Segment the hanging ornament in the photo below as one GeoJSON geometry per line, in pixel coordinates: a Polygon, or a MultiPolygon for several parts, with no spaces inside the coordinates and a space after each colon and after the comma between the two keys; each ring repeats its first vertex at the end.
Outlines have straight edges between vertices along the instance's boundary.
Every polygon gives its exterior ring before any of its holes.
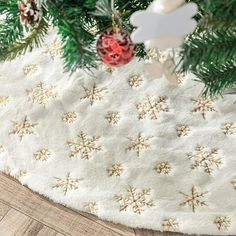
{"type": "Polygon", "coordinates": [[[20,0],[18,5],[19,7],[21,23],[24,25],[28,26],[37,27],[37,26],[42,18],[42,9],[40,6],[39,2],[36,0],[20,0]]]}
{"type": "Polygon", "coordinates": [[[181,45],[183,41],[185,36],[193,32],[197,25],[196,21],[192,19],[194,15],[196,15],[198,9],[196,3],[187,3],[186,5],[184,0],[154,0],[147,10],[143,11],[138,11],[133,14],[130,19],[132,24],[138,28],[133,32],[131,36],[132,40],[136,43],[145,43],[147,48],[151,48],[154,47],[159,49],[163,49],[177,47],[181,45]]]}

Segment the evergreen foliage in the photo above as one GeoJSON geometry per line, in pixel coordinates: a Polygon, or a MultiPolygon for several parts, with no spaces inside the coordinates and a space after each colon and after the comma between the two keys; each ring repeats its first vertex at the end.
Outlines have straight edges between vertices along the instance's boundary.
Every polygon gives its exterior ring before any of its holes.
{"type": "Polygon", "coordinates": [[[182,47],[180,67],[180,72],[186,73],[190,71],[196,75],[200,81],[201,81],[206,85],[202,95],[209,96],[213,96],[222,94],[230,88],[235,87],[236,83],[236,0],[187,0],[190,1],[195,2],[199,5],[200,9],[199,13],[196,17],[198,23],[198,27],[193,34],[187,37],[182,47]]]}

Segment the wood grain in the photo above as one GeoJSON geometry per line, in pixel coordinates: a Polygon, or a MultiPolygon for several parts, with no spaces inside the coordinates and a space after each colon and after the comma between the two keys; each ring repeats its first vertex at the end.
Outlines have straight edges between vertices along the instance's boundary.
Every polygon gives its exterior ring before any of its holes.
{"type": "Polygon", "coordinates": [[[0,202],[0,222],[2,219],[7,213],[10,209],[10,207],[0,202]]]}

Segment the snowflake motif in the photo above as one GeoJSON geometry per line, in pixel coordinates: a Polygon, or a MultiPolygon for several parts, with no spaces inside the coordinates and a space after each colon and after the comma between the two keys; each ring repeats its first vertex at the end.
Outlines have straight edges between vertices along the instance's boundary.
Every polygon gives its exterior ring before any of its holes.
{"type": "Polygon", "coordinates": [[[142,103],[137,104],[136,107],[139,112],[139,114],[138,118],[141,120],[147,118],[145,117],[150,117],[151,120],[157,120],[158,118],[159,113],[164,112],[169,112],[169,109],[166,103],[167,99],[167,97],[165,96],[158,96],[160,97],[156,100],[151,96],[147,96],[145,101],[142,103]]]}
{"type": "Polygon", "coordinates": [[[152,137],[144,137],[139,133],[137,138],[132,138],[128,137],[129,141],[130,139],[130,143],[129,146],[125,149],[128,151],[136,151],[138,157],[140,156],[140,152],[143,150],[150,149],[151,147],[150,143],[149,142],[151,138],[154,138],[152,137]]]}
{"type": "Polygon", "coordinates": [[[232,179],[231,183],[236,191],[236,176],[232,179]]]}
{"type": "Polygon", "coordinates": [[[85,96],[81,98],[81,100],[88,99],[90,102],[91,107],[94,103],[94,102],[98,101],[102,101],[104,97],[103,96],[103,91],[107,90],[105,89],[99,89],[97,88],[95,82],[93,86],[91,89],[84,87],[83,87],[86,94],[85,96]]]}
{"type": "Polygon", "coordinates": [[[33,102],[31,103],[38,103],[38,104],[43,106],[44,108],[48,104],[50,99],[55,99],[57,96],[57,91],[56,93],[53,86],[48,86],[40,82],[36,87],[30,90],[27,90],[28,96],[29,96],[29,100],[33,102]]]}
{"type": "Polygon", "coordinates": [[[192,111],[192,112],[197,113],[197,112],[201,113],[201,114],[204,120],[205,118],[206,120],[206,116],[207,112],[217,112],[217,111],[214,107],[214,103],[213,105],[214,100],[215,100],[217,99],[212,99],[201,97],[200,97],[196,99],[192,99],[193,103],[194,101],[195,106],[193,110],[192,111]]]}
{"type": "Polygon", "coordinates": [[[45,53],[48,53],[51,57],[53,60],[59,55],[60,55],[60,53],[62,46],[61,42],[59,40],[55,41],[52,45],[48,46],[47,45],[47,49],[45,53]]]}
{"type": "Polygon", "coordinates": [[[76,118],[77,120],[77,116],[76,112],[66,112],[68,113],[64,113],[62,117],[62,120],[66,123],[71,123],[75,122],[76,118]]]}
{"type": "Polygon", "coordinates": [[[155,204],[153,200],[149,200],[148,197],[151,193],[151,189],[150,188],[146,188],[139,191],[131,186],[129,186],[127,190],[127,195],[115,195],[115,197],[116,201],[120,203],[120,211],[128,211],[126,210],[130,207],[134,213],[140,214],[144,211],[144,207],[150,207],[148,208],[155,206],[155,204]]]}
{"type": "Polygon", "coordinates": [[[0,108],[2,105],[2,107],[7,105],[8,104],[10,99],[9,98],[8,96],[0,96],[0,108]]]}
{"type": "Polygon", "coordinates": [[[74,139],[70,141],[68,141],[68,144],[71,149],[70,157],[72,158],[80,156],[82,160],[83,159],[89,160],[92,156],[93,152],[97,152],[102,150],[102,148],[100,145],[96,145],[96,142],[101,138],[99,137],[94,136],[91,138],[87,138],[87,136],[82,130],[78,136],[79,139],[74,139]]]}
{"type": "Polygon", "coordinates": [[[178,84],[182,84],[183,83],[185,79],[185,75],[181,73],[176,73],[177,80],[178,84]]]}
{"type": "Polygon", "coordinates": [[[38,65],[34,64],[28,64],[30,65],[26,65],[23,69],[25,75],[30,76],[37,72],[38,70],[38,65]]]}
{"type": "Polygon", "coordinates": [[[231,122],[227,122],[229,123],[225,123],[222,127],[222,130],[225,135],[232,135],[236,133],[236,127],[235,123],[231,122]]]}
{"type": "Polygon", "coordinates": [[[39,124],[35,123],[31,123],[27,116],[26,115],[23,121],[24,122],[17,122],[19,121],[14,122],[14,126],[13,130],[11,130],[9,134],[11,134],[18,135],[20,139],[21,142],[26,134],[27,135],[35,134],[34,128],[39,124]]]}
{"type": "Polygon", "coordinates": [[[47,149],[40,149],[42,150],[38,150],[34,155],[35,159],[41,161],[46,161],[50,158],[51,154],[49,150],[47,149]]]}
{"type": "Polygon", "coordinates": [[[13,176],[14,178],[20,181],[21,179],[22,178],[26,176],[27,174],[27,172],[22,170],[21,169],[18,173],[13,176]]]}
{"type": "Polygon", "coordinates": [[[177,231],[179,227],[179,225],[177,221],[173,218],[167,218],[169,219],[164,219],[162,223],[162,227],[164,231],[177,231]]]}
{"type": "Polygon", "coordinates": [[[159,52],[160,51],[154,48],[151,49],[149,49],[147,53],[147,60],[145,61],[149,62],[154,60],[155,61],[159,61],[159,56],[160,58],[159,52]]]}
{"type": "Polygon", "coordinates": [[[115,176],[121,176],[122,173],[124,169],[123,168],[121,164],[113,164],[109,169],[108,167],[107,172],[110,177],[115,176]]]}
{"type": "Polygon", "coordinates": [[[228,231],[228,230],[231,225],[231,221],[229,217],[225,216],[219,216],[215,218],[214,223],[217,227],[218,230],[221,231],[228,231]]]}
{"type": "Polygon", "coordinates": [[[128,82],[131,88],[135,88],[140,87],[143,82],[144,81],[142,76],[140,75],[132,75],[128,80],[128,82]]]}
{"type": "Polygon", "coordinates": [[[54,178],[57,180],[57,184],[54,186],[52,187],[54,188],[58,188],[62,190],[65,196],[69,191],[76,190],[79,188],[80,182],[84,179],[80,179],[74,178],[72,177],[71,173],[67,173],[67,174],[66,178],[62,179],[64,178],[54,178]]]}
{"type": "Polygon", "coordinates": [[[189,126],[185,124],[181,124],[176,126],[176,130],[178,137],[183,137],[188,136],[188,135],[191,130],[189,126]]]}
{"type": "Polygon", "coordinates": [[[219,168],[219,166],[223,164],[223,163],[222,159],[217,157],[218,151],[220,149],[216,148],[211,148],[211,149],[203,147],[204,146],[198,145],[197,145],[194,152],[188,153],[187,154],[187,155],[190,160],[193,159],[195,160],[191,166],[191,169],[194,170],[199,167],[203,168],[204,170],[207,174],[211,174],[213,172],[214,168],[215,167],[219,168]]]}
{"type": "Polygon", "coordinates": [[[163,174],[167,175],[170,174],[170,173],[172,169],[171,164],[170,166],[169,162],[164,161],[159,163],[155,166],[154,170],[155,169],[158,174],[163,174]]]}
{"type": "Polygon", "coordinates": [[[87,202],[84,206],[85,210],[88,212],[92,214],[97,214],[98,210],[98,206],[96,202],[87,202]]]}
{"type": "Polygon", "coordinates": [[[119,112],[108,112],[105,118],[110,124],[114,125],[118,123],[120,119],[120,115],[119,112]]]}
{"type": "Polygon", "coordinates": [[[180,206],[188,206],[193,210],[191,211],[195,212],[196,208],[200,206],[208,206],[204,200],[203,200],[205,196],[208,192],[198,192],[195,186],[194,185],[191,189],[191,193],[190,194],[186,194],[182,192],[180,192],[184,197],[185,198],[184,202],[180,203],[180,206]]]}

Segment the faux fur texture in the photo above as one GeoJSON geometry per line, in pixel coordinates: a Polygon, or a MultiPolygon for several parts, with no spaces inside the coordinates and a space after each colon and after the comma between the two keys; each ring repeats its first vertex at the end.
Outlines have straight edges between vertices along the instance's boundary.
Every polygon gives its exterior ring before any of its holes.
{"type": "Polygon", "coordinates": [[[144,62],[133,62],[126,66],[116,69],[112,73],[103,68],[92,72],[78,71],[72,76],[63,73],[63,66],[58,54],[59,44],[54,33],[48,37],[44,47],[14,61],[0,65],[0,120],[1,124],[0,135],[0,169],[17,178],[34,191],[46,196],[54,201],[79,210],[90,212],[103,219],[133,227],[140,227],[158,230],[168,230],[186,233],[229,235],[236,235],[236,133],[236,117],[235,96],[227,96],[209,100],[198,97],[202,89],[202,85],[194,81],[193,75],[186,76],[181,84],[177,86],[172,85],[164,78],[149,77],[144,68],[144,62]]]}

